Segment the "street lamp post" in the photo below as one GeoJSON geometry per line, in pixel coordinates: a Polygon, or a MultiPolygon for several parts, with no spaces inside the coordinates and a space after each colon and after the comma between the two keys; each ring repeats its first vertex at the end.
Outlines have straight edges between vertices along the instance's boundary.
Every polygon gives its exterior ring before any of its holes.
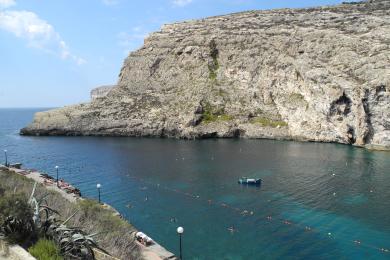
{"type": "Polygon", "coordinates": [[[184,231],[184,228],[182,227],[178,227],[177,230],[178,235],[179,233],[179,237],[180,253],[180,258],[178,259],[182,260],[183,259],[182,256],[182,235],[184,231]]]}
{"type": "Polygon", "coordinates": [[[5,166],[8,167],[8,163],[7,150],[4,150],[5,158],[5,166]]]}
{"type": "Polygon", "coordinates": [[[100,194],[101,184],[97,184],[96,186],[98,190],[98,199],[100,205],[101,203],[101,198],[100,194]]]}
{"type": "Polygon", "coordinates": [[[59,166],[55,166],[56,172],[56,179],[57,187],[59,187],[58,182],[59,184],[59,177],[58,179],[59,175],[58,177],[59,173],[58,175],[59,170],[59,166]]]}

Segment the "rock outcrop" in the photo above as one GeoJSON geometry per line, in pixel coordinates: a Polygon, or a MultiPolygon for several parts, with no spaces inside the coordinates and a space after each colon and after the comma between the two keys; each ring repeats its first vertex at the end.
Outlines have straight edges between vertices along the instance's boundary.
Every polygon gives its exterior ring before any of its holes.
{"type": "Polygon", "coordinates": [[[103,86],[102,86],[92,89],[90,95],[91,93],[91,99],[92,101],[96,101],[98,99],[104,98],[108,95],[111,90],[111,89],[115,87],[115,85],[105,85],[103,86]]]}
{"type": "Polygon", "coordinates": [[[120,72],[117,85],[103,98],[95,99],[90,103],[66,107],[37,114],[32,124],[21,130],[21,134],[38,135],[99,135],[122,136],[153,136],[187,138],[231,137],[293,139],[326,142],[335,142],[367,147],[390,148],[390,1],[373,1],[326,7],[299,9],[284,9],[265,11],[252,11],[166,25],[159,31],[151,34],[140,49],[129,54],[120,72]]]}

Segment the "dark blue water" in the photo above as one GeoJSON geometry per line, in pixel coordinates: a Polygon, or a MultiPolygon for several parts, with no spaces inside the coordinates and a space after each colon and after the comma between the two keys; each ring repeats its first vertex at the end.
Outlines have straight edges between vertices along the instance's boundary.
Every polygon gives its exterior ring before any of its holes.
{"type": "Polygon", "coordinates": [[[18,135],[19,129],[31,121],[35,110],[2,110],[0,112],[0,149],[7,149],[11,161],[23,162],[26,167],[40,170],[54,175],[54,165],[60,165],[60,176],[79,187],[85,196],[96,197],[96,183],[102,183],[102,199],[117,208],[129,221],[173,252],[178,253],[177,226],[184,226],[183,248],[185,259],[390,259],[390,253],[382,251],[390,248],[390,152],[373,152],[344,145],[290,142],[266,140],[212,140],[190,141],[166,139],[81,137],[22,137],[18,135]],[[259,176],[264,182],[261,188],[243,187],[237,184],[239,176],[259,176]],[[234,232],[229,231],[228,227],[234,227],[234,232]]]}

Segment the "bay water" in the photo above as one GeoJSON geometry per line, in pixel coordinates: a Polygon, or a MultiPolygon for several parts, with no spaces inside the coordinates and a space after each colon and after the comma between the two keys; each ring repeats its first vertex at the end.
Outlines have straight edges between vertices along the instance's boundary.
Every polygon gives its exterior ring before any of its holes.
{"type": "Polygon", "coordinates": [[[32,168],[55,176],[55,165],[59,166],[60,177],[78,187],[85,197],[97,198],[96,183],[102,184],[102,200],[113,206],[138,229],[144,232],[170,251],[179,254],[179,239],[175,229],[179,226],[184,226],[183,243],[183,259],[390,259],[390,225],[390,152],[370,151],[341,144],[307,143],[288,141],[231,139],[183,140],[150,138],[98,137],[28,137],[19,135],[19,130],[33,120],[34,113],[46,109],[0,109],[0,150],[7,149],[10,162],[21,162],[27,168],[32,168]],[[236,182],[242,176],[263,178],[262,187],[245,187],[236,182]]]}

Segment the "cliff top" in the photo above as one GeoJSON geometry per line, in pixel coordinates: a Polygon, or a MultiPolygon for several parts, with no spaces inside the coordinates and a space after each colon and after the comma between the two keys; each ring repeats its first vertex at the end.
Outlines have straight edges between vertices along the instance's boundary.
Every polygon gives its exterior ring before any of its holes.
{"type": "MultiPolygon", "coordinates": [[[[249,19],[256,20],[266,26],[276,26],[288,22],[296,22],[289,25],[303,25],[317,21],[323,23],[330,20],[336,23],[346,19],[346,17],[360,15],[390,15],[390,0],[367,0],[369,1],[351,2],[344,2],[338,5],[301,8],[286,8],[263,10],[253,10],[234,13],[208,17],[207,18],[182,21],[163,25],[160,31],[151,34],[151,35],[170,32],[173,30],[177,32],[188,26],[194,27],[206,24],[220,24],[222,25],[227,22],[240,21],[240,20],[244,22],[249,19]],[[326,16],[328,19],[324,20],[326,16]]],[[[249,26],[252,24],[245,24],[245,26],[249,26]]],[[[357,19],[359,17],[353,17],[353,19],[357,19]]]]}

